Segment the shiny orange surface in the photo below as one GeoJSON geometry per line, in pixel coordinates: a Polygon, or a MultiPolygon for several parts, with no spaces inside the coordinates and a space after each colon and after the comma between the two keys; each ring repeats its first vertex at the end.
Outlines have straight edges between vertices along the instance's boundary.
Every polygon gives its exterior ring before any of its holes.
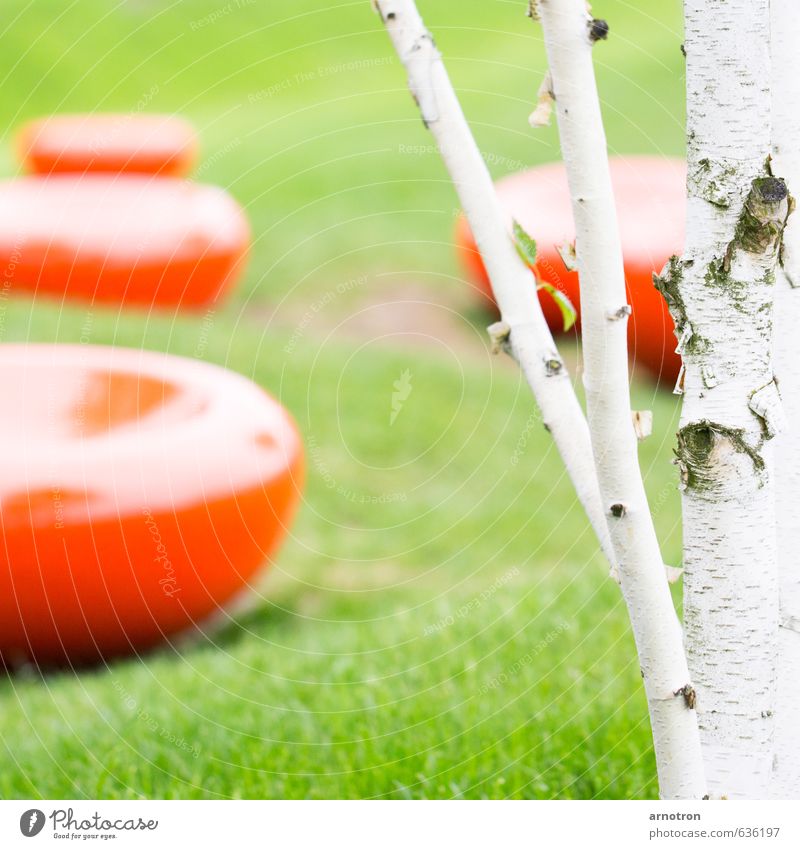
{"type": "Polygon", "coordinates": [[[249,243],[249,227],[240,206],[224,191],[215,187],[178,180],[126,175],[64,175],[48,177],[32,177],[0,182],[0,274],[5,292],[33,292],[39,295],[137,307],[203,307],[216,303],[233,285],[242,270],[249,243]]]}
{"type": "Polygon", "coordinates": [[[144,114],[81,114],[54,116],[33,121],[23,126],[16,136],[16,147],[23,166],[30,172],[41,174],[82,172],[144,173],[165,176],[186,176],[196,164],[198,148],[194,130],[188,122],[170,115],[144,114]]]}
{"type": "Polygon", "coordinates": [[[215,366],[160,354],[94,346],[0,345],[0,534],[0,658],[10,666],[31,658],[40,663],[85,662],[146,649],[212,614],[247,585],[284,536],[298,500],[303,474],[302,446],[294,425],[281,406],[249,380],[215,366]]]}
{"type": "MultiPolygon", "coordinates": [[[[615,157],[610,160],[622,242],[629,302],[633,308],[628,327],[630,352],[634,362],[671,388],[680,370],[680,358],[674,351],[677,343],[673,331],[674,326],[662,296],[652,286],[652,272],[660,272],[669,257],[682,252],[685,232],[685,163],[681,160],[651,157],[615,157]]],[[[567,182],[563,166],[559,163],[537,167],[499,180],[496,186],[502,203],[508,214],[509,230],[514,217],[537,242],[538,252],[537,271],[540,277],[565,292],[579,310],[578,273],[567,271],[556,249],[559,245],[574,241],[575,234],[567,182]]],[[[476,282],[485,297],[491,300],[491,288],[478,252],[466,221],[461,217],[457,223],[456,240],[459,255],[470,278],[476,282]]],[[[556,332],[562,328],[561,314],[547,293],[539,294],[549,326],[556,332]]]]}

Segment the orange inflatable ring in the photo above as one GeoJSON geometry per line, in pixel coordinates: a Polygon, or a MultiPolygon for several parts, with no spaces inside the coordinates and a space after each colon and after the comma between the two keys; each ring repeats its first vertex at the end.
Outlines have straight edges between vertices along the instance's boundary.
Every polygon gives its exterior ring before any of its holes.
{"type": "MultiPolygon", "coordinates": [[[[660,272],[669,257],[682,252],[685,232],[685,162],[676,159],[633,156],[612,158],[610,162],[622,242],[629,302],[633,308],[629,326],[629,341],[632,359],[666,385],[673,386],[680,368],[672,320],[662,297],[652,285],[652,272],[660,272]]],[[[556,247],[574,240],[574,227],[565,170],[560,163],[533,168],[499,180],[496,185],[502,203],[508,214],[509,231],[514,217],[536,241],[538,249],[537,270],[540,277],[565,292],[579,310],[578,278],[576,273],[567,271],[556,247]]],[[[469,227],[462,216],[457,223],[456,242],[458,253],[468,275],[478,286],[484,297],[491,300],[491,288],[469,227]]],[[[542,291],[540,298],[549,326],[556,332],[562,328],[562,317],[549,295],[542,291]]]]}
{"type": "Polygon", "coordinates": [[[5,293],[20,291],[90,302],[142,307],[204,307],[214,304],[230,289],[242,271],[249,244],[249,227],[240,206],[222,189],[178,180],[127,175],[65,175],[49,177],[30,177],[0,182],[0,273],[5,293]]]}
{"type": "Polygon", "coordinates": [[[215,612],[248,584],[284,536],[298,500],[303,471],[302,446],[295,427],[283,407],[246,378],[213,365],[167,355],[95,346],[7,345],[0,347],[2,382],[0,428],[0,514],[2,541],[0,556],[0,658],[9,667],[30,659],[38,663],[85,662],[145,650],[215,612]]]}
{"type": "Polygon", "coordinates": [[[195,132],[191,125],[183,119],[168,115],[148,114],[83,114],[54,116],[35,120],[23,126],[17,134],[16,147],[24,169],[37,174],[100,172],[156,174],[162,176],[185,176],[192,170],[197,160],[198,148],[195,132]]]}

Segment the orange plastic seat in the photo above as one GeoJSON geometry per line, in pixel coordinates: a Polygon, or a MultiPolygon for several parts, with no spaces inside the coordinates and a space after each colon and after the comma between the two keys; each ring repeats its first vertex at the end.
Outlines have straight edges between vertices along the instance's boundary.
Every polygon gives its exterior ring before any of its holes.
{"type": "Polygon", "coordinates": [[[0,269],[4,290],[126,306],[199,308],[216,303],[232,286],[243,269],[249,242],[249,226],[239,205],[223,189],[174,179],[126,175],[61,175],[49,177],[29,177],[0,182],[0,269]]]}
{"type": "Polygon", "coordinates": [[[39,663],[86,662],[146,649],[208,616],[244,589],[284,536],[298,500],[303,473],[302,446],[295,427],[281,405],[244,377],[215,366],[168,355],[95,346],[19,345],[0,345],[0,534],[0,659],[10,667],[28,659],[39,663]]]}
{"type": "Polygon", "coordinates": [[[16,137],[17,152],[25,169],[36,174],[100,172],[157,174],[163,176],[185,176],[191,171],[197,160],[198,147],[194,128],[185,120],[169,115],[147,114],[87,114],[53,116],[32,121],[22,127],[16,137]]]}
{"type": "MultiPolygon", "coordinates": [[[[660,272],[670,256],[682,253],[685,233],[685,162],[676,159],[634,156],[612,158],[610,163],[620,226],[629,302],[633,308],[628,327],[631,357],[670,388],[676,380],[680,367],[672,321],[663,298],[652,284],[652,272],[660,272]]],[[[496,186],[510,223],[515,218],[538,243],[537,270],[539,277],[565,292],[579,311],[578,273],[567,271],[557,250],[558,246],[574,241],[575,233],[564,165],[557,163],[530,169],[499,180],[496,186]]],[[[468,275],[480,288],[485,297],[491,300],[491,288],[466,220],[462,216],[457,223],[456,238],[457,249],[468,275]]],[[[540,292],[540,299],[549,325],[555,333],[563,327],[560,311],[546,292],[540,292]]]]}

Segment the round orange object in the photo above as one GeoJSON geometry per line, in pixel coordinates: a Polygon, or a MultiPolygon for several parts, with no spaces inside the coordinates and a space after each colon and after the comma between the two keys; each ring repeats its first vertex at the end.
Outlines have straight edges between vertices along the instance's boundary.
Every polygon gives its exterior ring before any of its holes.
{"type": "MultiPolygon", "coordinates": [[[[654,376],[666,384],[674,384],[680,369],[680,358],[675,352],[674,326],[662,296],[653,286],[652,273],[661,271],[669,257],[682,252],[685,232],[685,164],[682,160],[635,156],[611,158],[610,163],[618,214],[629,300],[633,312],[628,327],[631,356],[636,364],[641,364],[654,376]]],[[[575,241],[575,233],[566,175],[561,163],[534,168],[498,180],[497,190],[508,217],[510,232],[512,219],[516,219],[537,242],[537,272],[540,278],[565,292],[579,311],[578,273],[567,271],[556,247],[575,241]]],[[[457,224],[456,241],[458,252],[468,274],[479,286],[484,295],[491,300],[491,287],[467,223],[462,215],[457,224]]],[[[540,300],[549,325],[555,333],[563,328],[561,313],[546,292],[540,292],[540,300]]]]}
{"type": "Polygon", "coordinates": [[[298,500],[303,472],[302,447],[296,428],[282,406],[246,378],[215,366],[168,355],[95,346],[7,345],[0,347],[0,532],[0,658],[9,666],[28,659],[39,663],[86,662],[146,649],[208,616],[243,589],[284,536],[298,500]]]}
{"type": "Polygon", "coordinates": [[[64,175],[48,177],[26,177],[0,183],[0,273],[4,292],[24,291],[63,298],[77,298],[91,302],[148,307],[201,307],[213,304],[232,286],[242,270],[249,243],[249,226],[239,205],[223,189],[174,179],[124,175],[64,175]]]}
{"type": "Polygon", "coordinates": [[[17,135],[16,146],[23,165],[28,171],[39,174],[99,172],[156,174],[162,176],[186,176],[197,162],[198,147],[194,128],[185,120],[169,115],[147,114],[86,114],[56,116],[35,120],[23,126],[17,135]]]}

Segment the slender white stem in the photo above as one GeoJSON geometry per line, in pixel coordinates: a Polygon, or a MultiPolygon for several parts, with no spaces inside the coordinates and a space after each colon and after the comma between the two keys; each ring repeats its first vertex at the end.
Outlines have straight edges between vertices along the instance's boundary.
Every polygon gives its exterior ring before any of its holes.
{"type": "MultiPolygon", "coordinates": [[[[789,218],[784,234],[782,266],[777,275],[775,297],[775,371],[790,428],[775,440],[775,482],[780,610],[777,675],[777,702],[775,720],[775,758],[770,796],[777,798],[800,799],[800,511],[797,504],[800,499],[800,332],[800,216],[796,213],[789,218]]],[[[800,193],[800,15],[796,0],[771,0],[773,174],[786,180],[790,192],[800,193]]]]}
{"type": "Polygon", "coordinates": [[[559,355],[541,310],[534,277],[515,249],[506,228],[506,219],[487,168],[470,130],[439,53],[412,0],[379,0],[376,4],[398,55],[407,70],[410,89],[419,107],[423,120],[433,135],[455,187],[486,267],[503,320],[504,333],[511,352],[523,371],[539,406],[544,424],[552,435],[577,493],[609,561],[613,565],[613,555],[596,478],[587,424],[565,366],[559,355]]]}
{"type": "Polygon", "coordinates": [[[681,629],[672,601],[638,463],[637,442],[632,423],[629,393],[626,326],[627,316],[623,261],[604,133],[592,61],[592,23],[584,0],[540,0],[538,7],[553,84],[562,149],[567,172],[575,222],[582,311],[582,328],[588,419],[600,487],[644,679],[657,760],[661,797],[674,799],[703,797],[706,793],[694,697],[682,643],[681,629]]]}
{"type": "Polygon", "coordinates": [[[684,398],[677,452],[682,481],[684,544],[684,628],[689,665],[698,691],[698,711],[707,779],[712,797],[765,798],[772,772],[778,609],[775,513],[771,437],[781,430],[783,413],[772,371],[772,316],[777,255],[788,207],[785,184],[769,176],[770,118],[769,0],[685,0],[685,51],[687,59],[687,237],[682,260],[673,259],[659,283],[672,309],[684,362],[684,398]]]}

